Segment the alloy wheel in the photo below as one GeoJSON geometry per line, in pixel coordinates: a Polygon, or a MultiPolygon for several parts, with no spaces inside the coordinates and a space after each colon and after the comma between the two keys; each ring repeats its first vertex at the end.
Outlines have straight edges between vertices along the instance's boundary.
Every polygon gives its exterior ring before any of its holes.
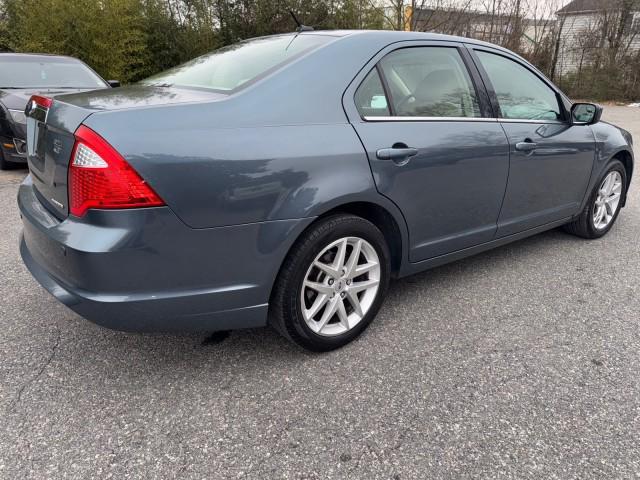
{"type": "Polygon", "coordinates": [[[604,178],[598,190],[593,211],[593,221],[594,227],[598,230],[602,230],[608,227],[614,218],[620,203],[622,191],[622,176],[617,170],[613,170],[604,178]]]}
{"type": "Polygon", "coordinates": [[[300,294],[302,313],[307,326],[316,334],[324,336],[333,336],[340,335],[354,328],[365,316],[375,301],[379,289],[381,270],[379,257],[374,247],[364,239],[357,237],[344,237],[329,244],[318,254],[306,272],[300,294]]]}

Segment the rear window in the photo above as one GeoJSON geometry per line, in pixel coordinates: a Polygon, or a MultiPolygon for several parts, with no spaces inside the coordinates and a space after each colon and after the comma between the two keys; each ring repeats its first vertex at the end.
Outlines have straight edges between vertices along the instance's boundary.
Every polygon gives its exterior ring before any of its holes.
{"type": "Polygon", "coordinates": [[[0,60],[0,88],[76,88],[89,89],[104,88],[106,85],[101,78],[85,65],[79,62],[50,60],[42,61],[25,59],[0,60]]]}
{"type": "Polygon", "coordinates": [[[280,67],[291,60],[332,40],[331,36],[306,34],[300,35],[291,34],[272,37],[258,38],[242,42],[222,48],[142,81],[142,84],[148,85],[198,87],[218,90],[226,92],[234,90],[243,86],[274,69],[280,67]]]}

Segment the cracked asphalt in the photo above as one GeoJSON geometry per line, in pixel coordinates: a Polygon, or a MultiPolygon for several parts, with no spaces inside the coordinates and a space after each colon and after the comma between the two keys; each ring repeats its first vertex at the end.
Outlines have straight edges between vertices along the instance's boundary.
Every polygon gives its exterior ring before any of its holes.
{"type": "MultiPolygon", "coordinates": [[[[123,334],[99,328],[58,304],[31,278],[18,256],[20,224],[15,198],[24,170],[0,172],[0,479],[113,478],[323,478],[404,479],[425,478],[614,479],[640,478],[640,188],[636,174],[629,202],[612,231],[603,240],[585,241],[554,231],[393,283],[386,303],[370,329],[357,342],[331,354],[307,354],[267,329],[236,332],[216,343],[197,335],[177,336],[123,334]]],[[[632,131],[640,144],[640,108],[607,107],[604,117],[632,131]]]]}

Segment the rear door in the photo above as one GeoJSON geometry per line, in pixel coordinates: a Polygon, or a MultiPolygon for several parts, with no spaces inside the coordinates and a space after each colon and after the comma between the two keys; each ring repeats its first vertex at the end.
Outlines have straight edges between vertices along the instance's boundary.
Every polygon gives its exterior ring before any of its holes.
{"type": "Polygon", "coordinates": [[[410,261],[416,262],[493,240],[507,181],[508,167],[508,143],[504,132],[491,112],[486,92],[478,87],[479,78],[465,46],[454,42],[401,42],[387,48],[376,56],[345,94],[345,107],[353,125],[365,146],[378,190],[398,205],[408,223],[410,242],[410,261]]]}
{"type": "Polygon", "coordinates": [[[474,57],[500,117],[500,122],[508,137],[510,148],[510,173],[504,203],[498,223],[497,238],[568,218],[578,212],[589,182],[595,157],[595,141],[590,125],[571,125],[569,114],[558,92],[540,75],[523,62],[507,53],[482,47],[473,47],[474,57]]]}

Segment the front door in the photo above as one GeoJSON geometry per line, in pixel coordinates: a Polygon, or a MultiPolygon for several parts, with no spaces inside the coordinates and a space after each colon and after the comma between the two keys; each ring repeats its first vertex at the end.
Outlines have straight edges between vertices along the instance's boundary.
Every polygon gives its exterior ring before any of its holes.
{"type": "Polygon", "coordinates": [[[356,105],[361,118],[353,123],[366,149],[378,191],[398,205],[407,222],[410,240],[410,261],[416,262],[493,240],[497,227],[497,221],[505,191],[509,165],[509,150],[506,135],[497,120],[486,113],[473,82],[461,46],[433,46],[423,45],[396,49],[384,56],[361,83],[355,95],[356,105]]]}
{"type": "Polygon", "coordinates": [[[501,122],[509,141],[510,149],[510,171],[504,202],[498,223],[497,237],[501,237],[571,217],[578,212],[589,182],[595,157],[595,140],[590,126],[572,125],[559,96],[544,80],[522,63],[499,52],[476,48],[475,53],[489,89],[494,91],[501,122]]]}

